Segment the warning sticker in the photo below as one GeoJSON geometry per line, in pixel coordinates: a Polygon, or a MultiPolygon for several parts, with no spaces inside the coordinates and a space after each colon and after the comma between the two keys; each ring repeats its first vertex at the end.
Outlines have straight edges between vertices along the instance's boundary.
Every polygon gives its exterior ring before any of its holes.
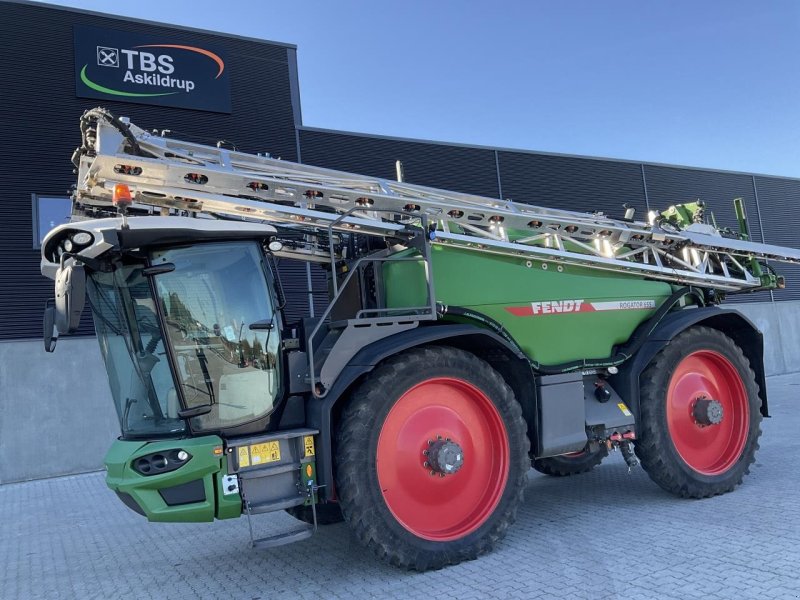
{"type": "Polygon", "coordinates": [[[628,408],[624,403],[621,402],[617,404],[622,413],[627,417],[633,416],[632,415],[632,414],[628,408]]]}
{"type": "Polygon", "coordinates": [[[315,449],[313,436],[309,435],[310,436],[304,436],[304,457],[311,456],[315,456],[315,449]]]}
{"type": "Polygon", "coordinates": [[[248,467],[250,464],[250,458],[247,446],[243,447],[238,447],[238,463],[240,468],[244,467],[248,467]]]}
{"type": "Polygon", "coordinates": [[[281,457],[280,450],[280,446],[278,441],[272,441],[259,444],[254,444],[250,446],[251,461],[253,465],[280,461],[281,457]]]}

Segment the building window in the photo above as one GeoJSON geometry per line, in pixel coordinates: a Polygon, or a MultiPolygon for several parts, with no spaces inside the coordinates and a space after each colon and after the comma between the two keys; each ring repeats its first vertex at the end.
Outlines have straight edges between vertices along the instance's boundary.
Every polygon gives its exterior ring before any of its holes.
{"type": "Polygon", "coordinates": [[[72,202],[70,198],[66,197],[58,197],[33,194],[32,199],[33,247],[36,249],[40,248],[42,241],[49,231],[59,225],[69,222],[72,208],[72,202]]]}

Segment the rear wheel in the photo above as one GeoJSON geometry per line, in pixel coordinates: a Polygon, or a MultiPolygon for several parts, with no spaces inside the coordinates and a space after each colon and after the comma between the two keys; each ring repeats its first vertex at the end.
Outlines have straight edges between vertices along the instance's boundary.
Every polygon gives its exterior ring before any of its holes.
{"type": "Polygon", "coordinates": [[[474,558],[492,548],[502,538],[514,520],[527,477],[529,444],[521,409],[508,385],[487,363],[467,352],[449,347],[429,347],[412,350],[392,358],[375,369],[356,390],[341,416],[336,446],[337,490],[342,512],[361,542],[386,560],[400,567],[421,570],[432,569],[474,558]]]}
{"type": "Polygon", "coordinates": [[[658,354],[641,378],[639,440],[635,449],[644,468],[653,480],[664,489],[682,497],[701,498],[729,492],[741,482],[754,460],[760,434],[760,403],[758,387],[748,360],[738,346],[720,331],[705,327],[693,327],[680,334],[658,354]]]}
{"type": "Polygon", "coordinates": [[[557,456],[538,459],[533,459],[532,464],[533,468],[539,472],[547,475],[560,477],[579,474],[591,471],[594,467],[598,466],[608,454],[608,450],[605,446],[601,446],[596,450],[592,451],[588,447],[581,451],[557,456]]]}

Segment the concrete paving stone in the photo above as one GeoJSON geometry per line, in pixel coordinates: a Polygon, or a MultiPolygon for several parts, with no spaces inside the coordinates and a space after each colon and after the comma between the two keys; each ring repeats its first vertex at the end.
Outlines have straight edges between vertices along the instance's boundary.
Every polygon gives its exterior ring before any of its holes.
{"type": "MultiPolygon", "coordinates": [[[[800,478],[796,463],[800,454],[800,374],[769,378],[771,418],[764,421],[761,448],[751,473],[734,493],[701,501],[685,501],[660,490],[640,468],[629,474],[619,454],[613,454],[591,474],[567,478],[550,478],[531,471],[517,522],[496,551],[477,560],[430,573],[406,573],[380,562],[358,544],[344,523],[325,527],[309,540],[269,551],[251,551],[246,520],[200,524],[150,524],[123,506],[104,485],[102,472],[0,486],[0,597],[6,600],[94,598],[175,599],[216,598],[254,600],[288,598],[558,598],[602,600],[739,599],[800,600],[800,478]]],[[[282,513],[257,517],[254,523],[260,535],[286,530],[296,522],[282,513]]]]}

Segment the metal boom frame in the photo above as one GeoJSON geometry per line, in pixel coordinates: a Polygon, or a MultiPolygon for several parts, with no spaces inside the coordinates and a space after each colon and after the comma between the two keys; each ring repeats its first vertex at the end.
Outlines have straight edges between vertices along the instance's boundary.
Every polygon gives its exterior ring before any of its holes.
{"type": "MultiPolygon", "coordinates": [[[[423,215],[432,224],[428,232],[429,242],[483,252],[570,264],[732,292],[776,286],[763,283],[761,260],[800,263],[800,250],[726,237],[713,226],[696,222],[682,229],[650,215],[649,223],[548,208],[337,171],[156,135],[96,108],[83,116],[84,144],[74,157],[80,172],[74,200],[87,205],[111,205],[114,186],[119,182],[128,185],[138,205],[218,216],[284,223],[315,234],[322,231],[355,233],[409,240],[419,233],[423,215]]],[[[326,253],[312,247],[295,251],[295,257],[320,260],[326,253]]]]}

